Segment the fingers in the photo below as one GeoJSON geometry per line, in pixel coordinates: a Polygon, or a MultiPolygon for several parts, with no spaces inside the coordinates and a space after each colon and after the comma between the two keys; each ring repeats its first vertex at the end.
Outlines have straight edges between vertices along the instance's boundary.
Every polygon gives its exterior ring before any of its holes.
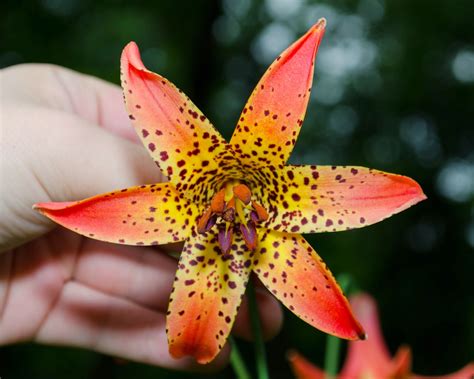
{"type": "MultiPolygon", "coordinates": [[[[152,248],[140,247],[135,247],[107,244],[92,240],[85,240],[74,271],[74,279],[88,286],[115,296],[127,299],[147,308],[166,312],[168,305],[168,301],[177,267],[177,261],[164,253],[152,248]]],[[[283,319],[282,311],[279,302],[262,286],[257,284],[256,289],[263,335],[267,339],[274,337],[280,330],[283,319]]],[[[244,297],[240,310],[235,322],[233,331],[239,336],[248,340],[252,339],[247,299],[244,297]]]]}
{"type": "Polygon", "coordinates": [[[4,176],[16,180],[5,180],[2,186],[0,204],[2,215],[0,222],[0,249],[5,250],[44,233],[51,228],[52,223],[32,210],[31,206],[38,202],[79,200],[94,195],[130,186],[163,181],[163,177],[146,152],[141,146],[116,136],[73,115],[58,111],[33,107],[10,107],[4,111],[5,126],[2,131],[1,151],[4,159],[0,160],[0,170],[4,176]]]}
{"type": "MultiPolygon", "coordinates": [[[[134,130],[125,109],[122,90],[119,86],[109,83],[95,77],[78,73],[58,66],[51,66],[56,74],[57,81],[61,84],[68,98],[70,106],[68,109],[82,118],[94,124],[102,126],[107,130],[115,134],[133,141],[139,143],[139,139],[134,130]]],[[[119,78],[119,73],[117,69],[117,81],[119,78]]]]}
{"type": "MultiPolygon", "coordinates": [[[[51,264],[50,254],[47,241],[39,240],[30,243],[28,250],[24,246],[20,248],[0,255],[0,285],[3,289],[0,300],[2,304],[2,311],[0,315],[0,345],[30,340],[38,329],[62,288],[65,279],[60,264],[51,264]]],[[[66,245],[66,249],[71,247],[66,245]]]]}
{"type": "Polygon", "coordinates": [[[31,210],[32,204],[42,201],[54,201],[77,200],[97,194],[135,185],[163,181],[163,177],[141,145],[132,142],[137,140],[124,109],[121,91],[117,86],[60,67],[48,65],[20,65],[1,71],[2,87],[2,130],[1,149],[4,159],[0,160],[0,171],[7,180],[2,184],[0,202],[2,217],[0,221],[0,252],[14,247],[49,230],[51,223],[31,210]],[[103,128],[97,127],[99,123],[103,128]]]}
{"type": "MultiPolygon", "coordinates": [[[[70,70],[63,67],[47,64],[24,64],[15,66],[2,70],[2,85],[9,97],[4,99],[2,96],[2,101],[33,105],[63,111],[76,115],[94,125],[99,125],[120,136],[138,142],[138,138],[126,113],[122,95],[122,91],[120,87],[97,78],[70,70]]],[[[117,69],[117,81],[119,78],[119,73],[117,69]]]]}
{"type": "MultiPolygon", "coordinates": [[[[34,128],[30,128],[28,137],[23,137],[23,142],[30,151],[24,151],[25,156],[25,162],[30,162],[31,169],[43,183],[48,193],[52,195],[56,201],[77,199],[116,189],[142,184],[163,181],[163,177],[147,153],[142,147],[94,126],[72,115],[59,112],[55,113],[42,110],[37,110],[36,116],[39,121],[34,128]],[[46,129],[48,133],[48,139],[43,138],[46,129]],[[42,140],[41,144],[35,143],[42,140]]],[[[22,138],[12,131],[12,138],[22,138]]]]}
{"type": "Polygon", "coordinates": [[[41,328],[37,334],[36,341],[42,343],[75,346],[90,349],[131,360],[173,369],[187,370],[210,371],[220,368],[227,363],[230,349],[226,346],[214,362],[205,366],[198,365],[194,360],[188,358],[176,360],[169,355],[166,334],[165,317],[163,313],[153,311],[126,300],[102,293],[75,282],[69,282],[65,286],[63,291],[41,328]]]}
{"type": "MultiPolygon", "coordinates": [[[[2,71],[2,86],[9,97],[2,96],[2,102],[6,105],[4,109],[5,123],[5,148],[13,144],[12,155],[28,155],[22,161],[39,159],[43,168],[45,163],[54,166],[61,163],[80,166],[76,176],[76,167],[72,166],[71,170],[76,178],[81,174],[90,173],[89,177],[104,173],[104,168],[108,168],[105,178],[99,176],[95,178],[114,180],[116,187],[125,184],[139,184],[163,178],[141,146],[130,145],[118,138],[114,138],[111,134],[117,135],[133,141],[139,141],[125,111],[121,89],[117,86],[93,77],[81,74],[58,66],[39,64],[28,64],[11,67],[2,71]],[[100,130],[94,130],[98,124],[111,133],[106,133],[100,130]],[[129,160],[122,156],[128,153],[132,154],[129,160]],[[28,154],[32,149],[34,154],[28,154]],[[123,165],[126,161],[132,163],[123,165]],[[134,179],[129,180],[132,174],[134,179]]],[[[60,168],[59,172],[63,175],[65,170],[60,168]]],[[[105,187],[110,188],[111,183],[105,187]]]]}
{"type": "Polygon", "coordinates": [[[162,251],[152,248],[108,244],[93,240],[85,239],[73,273],[73,279],[85,285],[102,292],[126,299],[153,310],[166,312],[169,298],[178,262],[162,251]]]}

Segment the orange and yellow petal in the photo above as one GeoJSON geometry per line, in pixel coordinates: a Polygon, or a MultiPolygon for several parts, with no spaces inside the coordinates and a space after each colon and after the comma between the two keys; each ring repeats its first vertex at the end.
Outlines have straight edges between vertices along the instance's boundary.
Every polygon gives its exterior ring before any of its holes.
{"type": "Polygon", "coordinates": [[[299,317],[311,325],[325,332],[342,338],[354,340],[364,338],[364,331],[353,315],[348,302],[334,278],[322,260],[301,235],[265,230],[260,230],[257,252],[258,261],[254,264],[254,270],[265,286],[287,307],[299,317]]]}
{"type": "Polygon", "coordinates": [[[260,194],[263,206],[269,211],[270,217],[265,224],[267,228],[294,233],[307,233],[339,231],[362,227],[381,221],[412,206],[426,198],[420,186],[413,179],[403,176],[362,167],[348,166],[286,166],[280,169],[270,168],[260,170],[261,181],[265,182],[265,187],[260,194]]]}
{"type": "Polygon", "coordinates": [[[198,217],[201,210],[187,200],[169,183],[161,183],[119,190],[105,194],[99,195],[78,202],[68,202],[36,203],[34,208],[55,222],[75,232],[94,239],[110,242],[133,245],[152,245],[183,241],[190,235],[192,227],[198,217]]]}
{"type": "Polygon", "coordinates": [[[165,78],[146,69],[141,60],[137,45],[131,41],[124,49],[121,60],[121,76],[124,95],[127,110],[132,123],[143,143],[160,169],[170,180],[178,190],[192,197],[200,198],[208,196],[209,188],[218,176],[229,171],[231,166],[236,166],[228,155],[229,146],[208,120],[183,92],[165,78]]]}
{"type": "Polygon", "coordinates": [[[175,357],[192,356],[201,364],[209,363],[217,355],[224,345],[230,332],[246,286],[251,270],[253,253],[248,251],[239,233],[234,233],[234,240],[229,250],[223,254],[219,246],[216,227],[204,235],[194,233],[186,243],[180,259],[173,290],[171,294],[167,318],[167,329],[170,353],[175,357]]]}
{"type": "Polygon", "coordinates": [[[230,143],[233,149],[241,155],[244,162],[254,166],[276,165],[285,164],[291,153],[302,125],[310,95],[313,76],[315,56],[323,35],[325,27],[325,20],[321,19],[302,37],[281,54],[271,65],[255,88],[245,106],[235,130],[230,143]]]}
{"type": "Polygon", "coordinates": [[[306,359],[300,354],[294,351],[290,351],[288,355],[288,359],[290,363],[291,368],[296,379],[325,379],[326,375],[323,371],[314,365],[306,359]]]}

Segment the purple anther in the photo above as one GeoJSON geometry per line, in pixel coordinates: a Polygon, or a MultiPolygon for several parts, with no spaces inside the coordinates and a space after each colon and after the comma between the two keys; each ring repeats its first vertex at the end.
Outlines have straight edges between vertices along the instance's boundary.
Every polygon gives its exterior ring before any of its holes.
{"type": "Polygon", "coordinates": [[[249,221],[251,222],[248,222],[246,227],[244,224],[240,224],[240,230],[244,239],[246,245],[248,249],[253,250],[256,248],[257,242],[257,235],[256,231],[255,224],[253,221],[249,221]]]}
{"type": "Polygon", "coordinates": [[[233,235],[232,228],[225,229],[227,228],[224,227],[220,227],[219,230],[218,235],[218,239],[219,245],[221,250],[224,254],[228,252],[232,244],[232,239],[233,235]]]}

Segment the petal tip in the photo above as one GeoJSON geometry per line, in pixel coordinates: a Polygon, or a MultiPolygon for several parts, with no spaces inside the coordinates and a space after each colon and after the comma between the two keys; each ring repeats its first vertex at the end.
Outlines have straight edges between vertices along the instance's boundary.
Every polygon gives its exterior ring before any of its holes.
{"type": "Polygon", "coordinates": [[[76,202],[49,202],[47,203],[37,203],[33,204],[32,209],[43,214],[49,213],[47,212],[49,211],[53,211],[62,210],[70,206],[76,202]]]}
{"type": "Polygon", "coordinates": [[[365,331],[361,331],[361,333],[360,331],[358,335],[359,339],[359,340],[363,341],[368,339],[368,336],[366,332],[365,331]]]}
{"type": "Polygon", "coordinates": [[[209,364],[213,359],[213,357],[211,358],[207,357],[209,356],[202,357],[196,356],[195,358],[197,363],[203,365],[209,364]]]}
{"type": "MultiPolygon", "coordinates": [[[[401,190],[404,194],[406,200],[399,211],[404,210],[418,203],[427,199],[427,197],[423,191],[423,190],[419,183],[410,177],[399,175],[397,180],[401,186],[401,190]]],[[[398,175],[394,175],[395,178],[398,175]]]]}
{"type": "Polygon", "coordinates": [[[138,45],[133,41],[130,41],[124,48],[122,52],[122,65],[127,64],[139,70],[146,70],[146,69],[141,59],[140,52],[138,45]]]}
{"type": "Polygon", "coordinates": [[[138,46],[135,41],[131,41],[125,46],[124,50],[129,51],[129,50],[131,51],[138,50],[138,46]]]}
{"type": "Polygon", "coordinates": [[[32,205],[32,210],[44,216],[48,217],[48,213],[47,215],[44,205],[44,203],[36,203],[32,205]]]}
{"type": "MultiPolygon", "coordinates": [[[[320,18],[308,31],[305,35],[316,39],[316,41],[321,41],[322,38],[326,28],[327,22],[325,18],[320,18]]],[[[319,45],[319,42],[316,44],[319,45]]]]}
{"type": "Polygon", "coordinates": [[[326,18],[322,17],[324,18],[320,18],[314,25],[313,28],[314,30],[319,29],[325,29],[327,22],[326,18]]]}
{"type": "Polygon", "coordinates": [[[213,354],[206,350],[200,350],[198,346],[194,346],[188,345],[184,346],[180,346],[177,344],[169,344],[169,352],[172,357],[176,359],[184,358],[188,356],[193,357],[195,361],[199,364],[204,365],[210,363],[214,359],[217,354],[213,354]]]}
{"type": "Polygon", "coordinates": [[[175,345],[168,342],[169,348],[169,354],[175,359],[180,359],[188,355],[183,352],[182,349],[178,349],[175,345]]]}
{"type": "Polygon", "coordinates": [[[353,341],[363,341],[367,339],[367,334],[364,328],[360,322],[359,322],[356,312],[351,311],[354,312],[351,314],[353,323],[351,335],[347,337],[345,337],[345,339],[353,341]]]}
{"type": "Polygon", "coordinates": [[[46,213],[49,210],[54,210],[55,208],[53,204],[56,204],[54,203],[36,203],[32,205],[32,209],[42,214],[46,213]]]}
{"type": "Polygon", "coordinates": [[[410,193],[411,192],[413,196],[412,202],[413,200],[413,204],[426,200],[428,198],[421,187],[415,180],[411,179],[412,183],[411,182],[412,186],[410,193]]]}
{"type": "Polygon", "coordinates": [[[362,326],[360,322],[355,318],[354,314],[353,317],[355,324],[352,334],[350,337],[346,338],[347,340],[358,341],[362,341],[367,340],[368,336],[365,330],[362,326]]]}
{"type": "Polygon", "coordinates": [[[313,36],[318,36],[322,37],[323,33],[324,34],[327,23],[326,19],[324,18],[320,18],[317,22],[313,24],[306,34],[306,35],[313,36]]]}

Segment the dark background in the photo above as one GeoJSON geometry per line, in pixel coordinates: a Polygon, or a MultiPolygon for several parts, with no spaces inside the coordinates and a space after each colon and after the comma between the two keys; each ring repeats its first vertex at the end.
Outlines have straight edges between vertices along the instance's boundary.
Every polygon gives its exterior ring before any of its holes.
{"type": "MultiPolygon", "coordinates": [[[[119,83],[119,54],[128,41],[135,40],[141,47],[145,64],[171,80],[187,93],[225,136],[229,137],[246,99],[266,67],[278,54],[320,17],[326,17],[329,25],[318,56],[313,95],[299,141],[291,159],[291,163],[346,164],[361,165],[411,176],[422,185],[428,200],[405,212],[374,226],[350,232],[314,235],[307,237],[335,274],[350,273],[358,287],[374,295],[380,306],[384,332],[391,351],[405,343],[414,349],[414,372],[425,374],[445,373],[456,370],[474,358],[474,39],[472,0],[358,0],[315,1],[311,0],[118,1],[66,0],[3,1],[0,14],[0,67],[26,62],[50,62],[119,83]]],[[[120,364],[113,358],[82,350],[31,345],[19,345],[0,348],[0,374],[2,378],[172,378],[188,376],[134,363],[120,364]]],[[[322,366],[325,336],[288,313],[282,334],[267,345],[272,378],[289,378],[291,373],[284,358],[287,348],[297,348],[313,361],[322,366]]],[[[252,364],[251,345],[239,341],[248,363],[252,364]]],[[[234,373],[228,369],[211,377],[232,378],[234,373]]]]}

